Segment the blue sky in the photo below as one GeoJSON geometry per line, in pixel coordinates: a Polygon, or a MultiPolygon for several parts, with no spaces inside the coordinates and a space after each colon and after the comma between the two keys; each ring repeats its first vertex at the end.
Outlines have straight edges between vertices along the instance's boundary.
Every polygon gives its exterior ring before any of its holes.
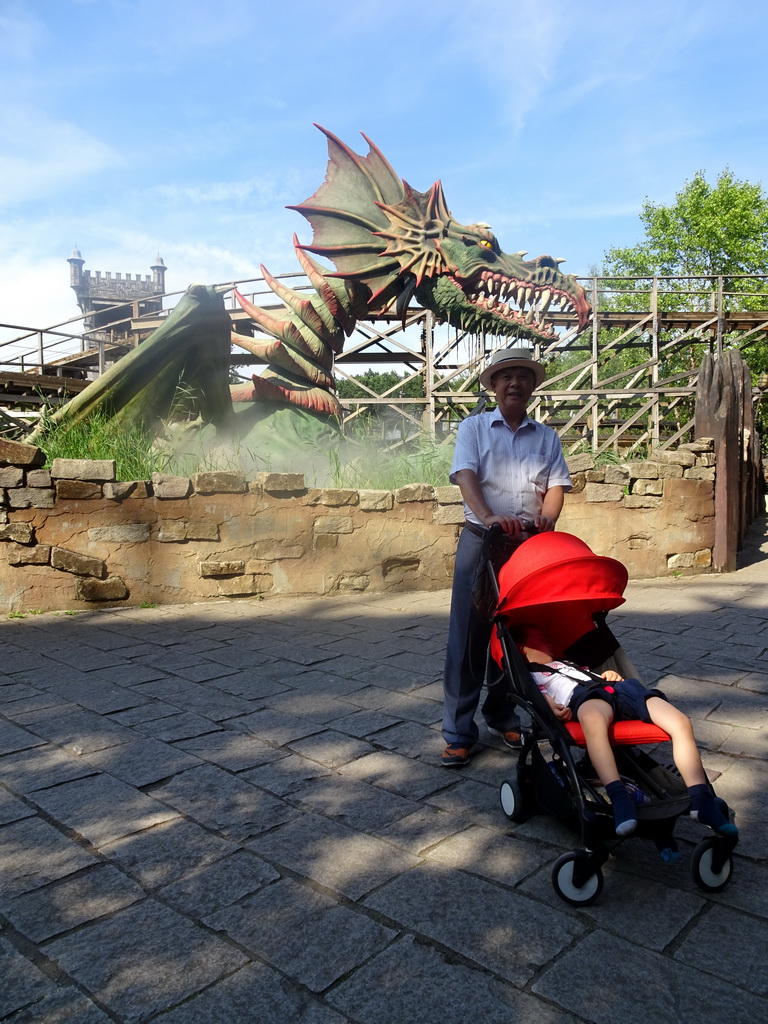
{"type": "Polygon", "coordinates": [[[768,5],[755,0],[730,8],[714,2],[515,0],[291,0],[282,4],[239,0],[0,0],[0,321],[43,327],[77,314],[65,259],[77,244],[90,270],[146,273],[158,252],[165,259],[169,289],[253,276],[262,261],[274,274],[297,269],[290,242],[294,230],[307,242],[312,234],[302,216],[283,207],[306,199],[323,180],[327,151],[316,121],[365,153],[361,130],[375,141],[400,175],[422,192],[441,177],[449,206],[460,221],[491,223],[505,250],[566,257],[565,271],[584,275],[612,245],[632,245],[641,235],[639,212],[644,198],[667,203],[698,169],[712,181],[727,164],[739,179],[765,183],[768,142],[764,43],[768,33],[768,5]]]}

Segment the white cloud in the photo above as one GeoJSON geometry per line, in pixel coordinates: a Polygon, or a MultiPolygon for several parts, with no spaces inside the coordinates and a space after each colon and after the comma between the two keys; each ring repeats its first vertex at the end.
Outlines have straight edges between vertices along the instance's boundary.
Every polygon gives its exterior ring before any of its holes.
{"type": "Polygon", "coordinates": [[[56,120],[31,107],[0,107],[0,138],[6,140],[0,153],[0,209],[58,194],[71,182],[86,178],[118,164],[121,160],[116,152],[83,129],[67,121],[56,120]]]}

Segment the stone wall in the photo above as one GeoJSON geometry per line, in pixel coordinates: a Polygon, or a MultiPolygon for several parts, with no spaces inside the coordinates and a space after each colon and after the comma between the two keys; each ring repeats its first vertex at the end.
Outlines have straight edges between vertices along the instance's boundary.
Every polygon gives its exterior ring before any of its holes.
{"type": "MultiPolygon", "coordinates": [[[[190,478],[155,475],[151,481],[116,482],[114,462],[59,459],[46,471],[42,453],[34,447],[0,440],[0,611],[75,609],[118,604],[183,603],[222,598],[442,589],[450,585],[455,547],[463,516],[459,488],[412,485],[392,491],[307,488],[301,474],[261,474],[250,481],[237,472],[199,473],[190,478]]],[[[705,441],[683,446],[676,452],[658,454],[652,461],[596,467],[591,455],[570,458],[575,490],[567,498],[560,528],[582,537],[595,551],[622,559],[634,578],[709,571],[714,523],[712,445],[705,441]]]]}

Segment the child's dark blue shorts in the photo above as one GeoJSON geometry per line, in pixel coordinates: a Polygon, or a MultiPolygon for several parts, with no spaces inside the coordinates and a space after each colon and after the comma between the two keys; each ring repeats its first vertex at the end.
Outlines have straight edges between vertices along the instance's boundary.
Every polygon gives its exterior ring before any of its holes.
{"type": "Polygon", "coordinates": [[[604,686],[587,687],[579,684],[574,691],[568,706],[574,718],[578,719],[578,711],[585,701],[591,699],[601,699],[611,704],[614,712],[614,720],[640,720],[647,723],[651,723],[646,704],[647,698],[655,696],[667,701],[666,696],[658,689],[647,689],[636,679],[631,678],[613,682],[605,682],[604,686]]]}

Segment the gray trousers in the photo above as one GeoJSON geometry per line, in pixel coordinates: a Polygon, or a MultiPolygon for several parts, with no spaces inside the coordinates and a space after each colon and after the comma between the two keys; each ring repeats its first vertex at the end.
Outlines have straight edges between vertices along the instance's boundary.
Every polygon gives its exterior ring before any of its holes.
{"type": "Polygon", "coordinates": [[[444,678],[444,703],[442,723],[442,734],[445,741],[469,746],[478,740],[479,730],[474,718],[486,677],[488,684],[486,698],[482,706],[482,714],[489,726],[499,731],[519,730],[519,719],[510,698],[507,682],[501,670],[487,657],[492,625],[477,612],[472,601],[472,592],[479,573],[485,573],[482,554],[483,538],[463,528],[459,539],[455,562],[444,678]]]}

